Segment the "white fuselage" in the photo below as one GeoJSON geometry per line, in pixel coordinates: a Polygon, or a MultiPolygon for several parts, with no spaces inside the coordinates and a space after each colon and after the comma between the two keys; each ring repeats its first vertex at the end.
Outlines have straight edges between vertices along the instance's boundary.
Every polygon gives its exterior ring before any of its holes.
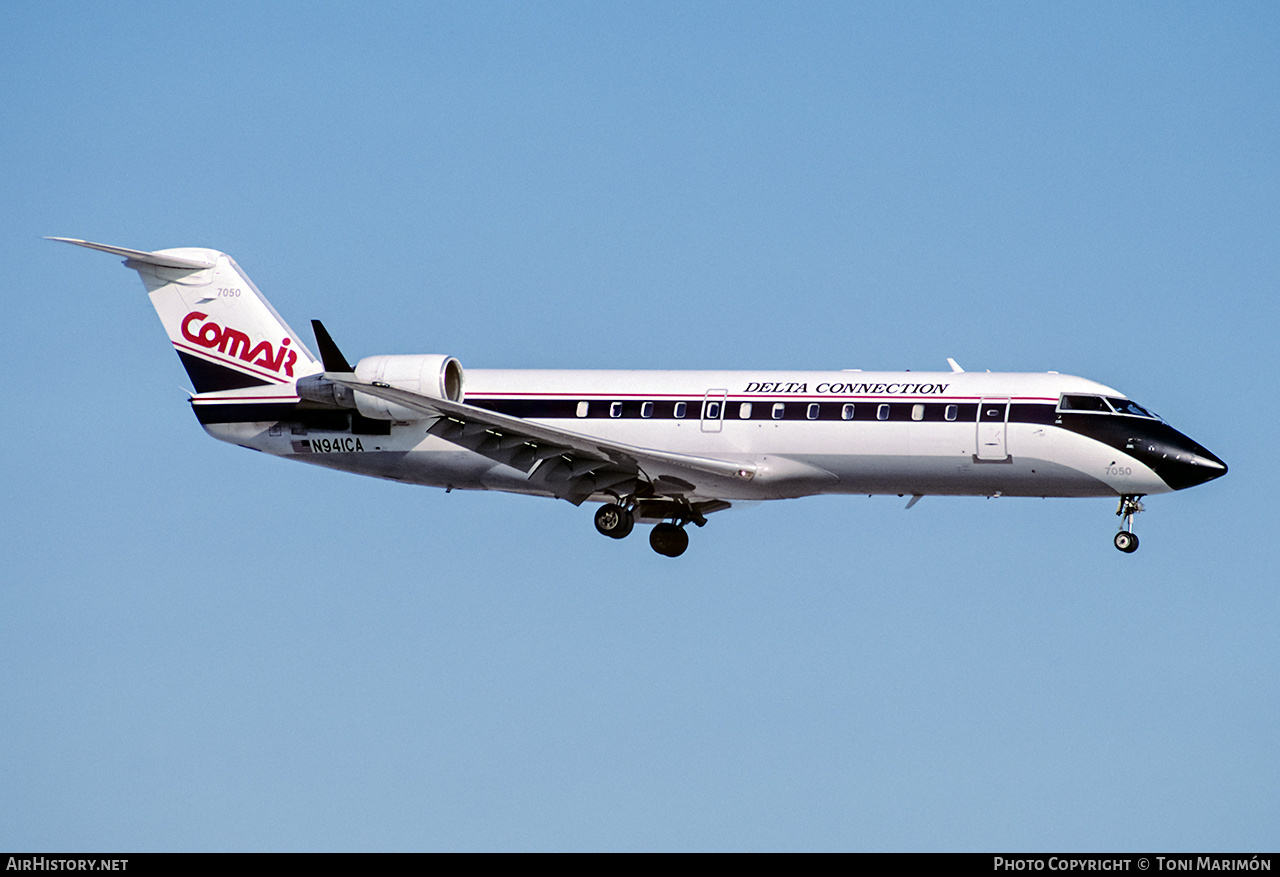
{"type": "MultiPolygon", "coordinates": [[[[1117,391],[1087,379],[1051,373],[467,370],[465,402],[582,434],[625,444],[757,464],[760,473],[752,480],[717,483],[714,495],[723,500],[749,500],[831,493],[1044,496],[1110,496],[1160,493],[1174,489],[1149,466],[1125,450],[1063,426],[1055,410],[1063,393],[1121,397],[1117,391]]],[[[205,423],[215,437],[266,452],[347,471],[433,486],[547,494],[546,488],[522,472],[428,434],[426,421],[396,421],[383,436],[327,426],[320,419],[307,423],[272,422],[205,423]]],[[[298,397],[281,393],[280,402],[296,402],[298,397]]],[[[1151,422],[1133,416],[1135,428],[1151,422]]]]}

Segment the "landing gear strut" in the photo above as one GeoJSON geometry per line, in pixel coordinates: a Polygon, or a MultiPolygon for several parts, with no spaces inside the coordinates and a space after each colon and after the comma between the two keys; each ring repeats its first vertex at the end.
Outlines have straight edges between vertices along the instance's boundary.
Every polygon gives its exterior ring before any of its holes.
{"type": "Polygon", "coordinates": [[[1138,536],[1132,532],[1132,520],[1134,515],[1144,510],[1140,501],[1141,495],[1125,495],[1121,497],[1116,514],[1122,518],[1121,529],[1115,536],[1113,541],[1116,548],[1125,553],[1131,553],[1137,550],[1139,543],[1138,536]]]}

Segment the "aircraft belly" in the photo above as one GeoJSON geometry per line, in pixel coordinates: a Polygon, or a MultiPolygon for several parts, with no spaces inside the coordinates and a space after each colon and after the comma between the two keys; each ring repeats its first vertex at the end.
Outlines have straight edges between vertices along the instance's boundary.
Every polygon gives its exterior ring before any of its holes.
{"type": "Polygon", "coordinates": [[[1067,465],[1031,457],[1015,458],[999,463],[975,462],[972,455],[968,458],[907,455],[806,457],[805,462],[825,468],[837,476],[839,484],[825,492],[860,494],[1055,496],[1067,497],[1114,496],[1117,492],[1106,483],[1067,465]]]}
{"type": "Polygon", "coordinates": [[[377,451],[370,453],[349,453],[343,452],[295,457],[301,461],[354,473],[426,486],[460,489],[486,489],[482,479],[493,463],[464,450],[452,451],[377,451]]]}
{"type": "Polygon", "coordinates": [[[285,458],[322,467],[419,485],[463,489],[487,489],[483,478],[495,466],[494,462],[433,436],[421,436],[422,430],[394,430],[391,436],[355,435],[351,433],[310,430],[295,432],[275,422],[206,423],[205,430],[220,440],[285,458]]]}
{"type": "Polygon", "coordinates": [[[1002,459],[982,460],[962,441],[973,432],[973,424],[964,424],[964,430],[916,429],[898,451],[887,451],[881,443],[872,453],[791,455],[835,474],[840,484],[824,492],[883,494],[1047,496],[1076,497],[1163,493],[1170,489],[1149,467],[1107,445],[1059,428],[1029,424],[1008,424],[1008,454],[1002,459]]]}

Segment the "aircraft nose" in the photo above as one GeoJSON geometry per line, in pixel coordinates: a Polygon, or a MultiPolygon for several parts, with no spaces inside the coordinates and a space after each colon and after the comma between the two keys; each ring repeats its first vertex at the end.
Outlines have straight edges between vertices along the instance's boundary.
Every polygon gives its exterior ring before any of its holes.
{"type": "Polygon", "coordinates": [[[1162,435],[1146,437],[1139,442],[1138,456],[1153,469],[1172,489],[1179,490],[1205,483],[1226,474],[1229,469],[1224,461],[1188,437],[1171,428],[1162,435]]]}
{"type": "Polygon", "coordinates": [[[1207,482],[1226,474],[1228,470],[1227,464],[1201,447],[1200,452],[1188,455],[1185,465],[1190,467],[1190,471],[1185,474],[1189,481],[1188,486],[1193,486],[1207,482]]]}

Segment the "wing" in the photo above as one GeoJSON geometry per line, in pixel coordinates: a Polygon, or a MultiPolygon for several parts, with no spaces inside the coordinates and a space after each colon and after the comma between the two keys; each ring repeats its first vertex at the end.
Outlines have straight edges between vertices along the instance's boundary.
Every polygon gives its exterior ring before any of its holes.
{"type": "Polygon", "coordinates": [[[654,496],[687,497],[711,497],[740,491],[742,482],[754,479],[757,469],[754,463],[716,459],[645,448],[593,437],[465,404],[421,395],[385,384],[359,381],[353,374],[327,372],[323,377],[335,384],[400,405],[433,420],[427,432],[488,458],[527,473],[531,480],[555,495],[578,505],[592,496],[609,490],[623,495],[635,492],[638,484],[650,485],[654,496]]]}

